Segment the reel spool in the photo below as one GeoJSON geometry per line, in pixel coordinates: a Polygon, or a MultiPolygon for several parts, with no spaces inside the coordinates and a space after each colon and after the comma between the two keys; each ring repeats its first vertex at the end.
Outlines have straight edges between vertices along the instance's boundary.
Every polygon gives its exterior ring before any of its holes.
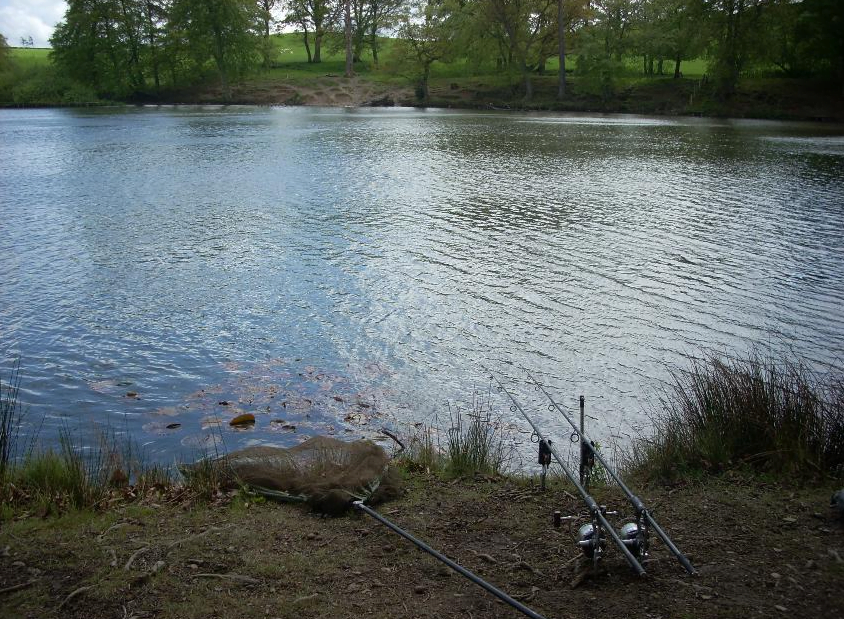
{"type": "Polygon", "coordinates": [[[588,523],[581,526],[578,530],[578,539],[577,544],[581,549],[585,557],[592,559],[597,562],[606,546],[606,540],[601,534],[600,525],[596,526],[591,523],[588,523]]]}
{"type": "Polygon", "coordinates": [[[648,556],[648,541],[647,528],[636,522],[628,522],[622,526],[619,531],[619,535],[623,543],[636,558],[644,558],[648,556]]]}

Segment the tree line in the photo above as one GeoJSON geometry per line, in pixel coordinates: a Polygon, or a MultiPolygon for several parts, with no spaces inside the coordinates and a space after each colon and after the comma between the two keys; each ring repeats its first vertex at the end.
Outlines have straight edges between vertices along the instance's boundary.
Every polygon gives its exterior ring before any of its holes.
{"type": "Polygon", "coordinates": [[[427,84],[433,63],[463,62],[483,70],[508,71],[519,76],[526,99],[532,96],[535,76],[545,74],[547,65],[554,61],[559,97],[567,96],[566,72],[575,71],[611,88],[613,79],[636,57],[644,74],[682,76],[683,62],[702,57],[708,58],[709,74],[722,97],[732,96],[739,78],[755,66],[771,68],[784,76],[832,78],[844,88],[844,3],[840,0],[69,0],[67,12],[51,40],[54,63],[66,74],[109,97],[154,96],[163,89],[184,87],[213,70],[226,94],[232,81],[250,72],[272,66],[277,56],[271,35],[283,29],[294,29],[301,37],[309,63],[321,63],[326,42],[346,52],[348,75],[356,62],[367,61],[377,68],[385,35],[394,38],[393,53],[406,66],[411,65],[418,76],[420,97],[427,97],[427,84]]]}

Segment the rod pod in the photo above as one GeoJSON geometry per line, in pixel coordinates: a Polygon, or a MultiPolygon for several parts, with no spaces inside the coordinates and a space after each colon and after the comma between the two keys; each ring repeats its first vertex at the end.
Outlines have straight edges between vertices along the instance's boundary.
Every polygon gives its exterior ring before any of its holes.
{"type": "MultiPolygon", "coordinates": [[[[662,529],[647,509],[643,502],[633,493],[618,475],[608,464],[592,442],[581,430],[581,445],[586,447],[618,485],[627,497],[636,512],[637,536],[640,545],[640,549],[647,553],[649,544],[648,535],[651,529],[658,535],[690,575],[696,575],[697,572],[688,559],[676,546],[670,538],[662,529]]],[[[545,389],[530,373],[526,372],[529,379],[547,398],[551,402],[551,406],[557,410],[577,432],[577,427],[567,413],[559,406],[545,389]]]]}
{"type": "MultiPolygon", "coordinates": [[[[599,559],[603,546],[601,533],[606,531],[624,556],[631,568],[640,576],[646,576],[645,570],[605,517],[605,512],[589,494],[560,456],[555,448],[549,443],[549,447],[554,458],[563,470],[570,482],[575,486],[589,509],[590,517],[594,525],[595,536],[592,543],[597,554],[599,559]]],[[[527,414],[512,394],[491,371],[490,377],[497,382],[501,390],[508,395],[513,404],[511,410],[520,412],[533,429],[540,441],[546,438],[533,421],[527,414]]]]}

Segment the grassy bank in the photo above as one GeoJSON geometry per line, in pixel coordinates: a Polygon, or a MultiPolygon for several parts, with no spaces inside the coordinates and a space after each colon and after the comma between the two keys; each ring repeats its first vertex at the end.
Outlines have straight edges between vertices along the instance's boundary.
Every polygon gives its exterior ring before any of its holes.
{"type": "MultiPolygon", "coordinates": [[[[625,474],[640,480],[672,483],[732,472],[819,484],[844,481],[844,378],[838,373],[819,375],[797,361],[752,356],[744,359],[709,358],[689,361],[687,366],[673,370],[673,384],[663,393],[658,410],[654,411],[652,435],[637,438],[620,457],[625,474]]],[[[67,429],[60,432],[58,446],[38,451],[35,436],[23,439],[17,434],[24,415],[18,397],[20,378],[16,368],[6,380],[0,380],[0,496],[5,507],[2,516],[11,517],[18,508],[39,513],[59,513],[74,509],[97,509],[115,502],[132,501],[153,491],[197,502],[212,500],[234,484],[225,458],[206,453],[199,464],[168,469],[145,460],[141,449],[107,431],[85,446],[67,429]],[[178,473],[190,470],[188,477],[178,473]]],[[[483,475],[501,476],[511,470],[513,447],[488,399],[476,394],[469,407],[449,409],[449,424],[444,430],[421,425],[395,441],[402,447],[394,456],[399,467],[409,473],[435,474],[447,480],[483,475]]]]}
{"type": "Polygon", "coordinates": [[[838,373],[819,374],[810,370],[798,360],[757,356],[738,359],[709,358],[702,360],[690,360],[688,367],[673,371],[673,384],[663,395],[660,408],[653,418],[654,432],[653,437],[641,439],[635,444],[629,467],[631,471],[652,479],[667,481],[720,473],[732,469],[747,469],[761,474],[805,480],[844,479],[844,378],[838,373]]]}
{"type": "MultiPolygon", "coordinates": [[[[221,619],[277,617],[516,617],[515,612],[364,515],[354,513],[342,518],[324,518],[299,506],[265,502],[237,494],[209,503],[188,503],[157,494],[99,511],[71,511],[45,518],[21,515],[0,527],[0,614],[4,617],[150,617],[187,619],[214,616],[221,619]]],[[[549,619],[621,615],[637,619],[733,617],[836,617],[844,612],[839,586],[844,575],[842,528],[826,508],[830,488],[771,483],[734,474],[674,488],[650,487],[640,493],[675,543],[691,558],[700,575],[690,579],[664,547],[655,540],[646,579],[637,578],[614,548],[607,549],[603,573],[586,577],[573,534],[588,519],[581,501],[574,499],[561,482],[553,480],[544,494],[526,482],[487,476],[469,477],[456,484],[431,473],[408,473],[404,496],[379,508],[387,517],[549,619]],[[558,529],[552,526],[552,511],[575,517],[558,529]]],[[[610,518],[616,527],[633,516],[620,494],[598,487],[595,499],[622,513],[610,518]]]]}
{"type": "MultiPolygon", "coordinates": [[[[137,102],[152,103],[227,103],[273,105],[315,105],[340,106],[392,105],[458,108],[571,111],[837,121],[844,121],[841,93],[837,88],[813,80],[770,77],[747,77],[740,82],[735,96],[729,102],[718,99],[713,85],[705,79],[707,61],[700,59],[683,64],[683,77],[642,76],[638,60],[630,58],[609,81],[580,74],[569,67],[567,97],[557,100],[557,64],[549,60],[545,74],[533,76],[535,95],[526,101],[520,76],[488,65],[459,61],[433,64],[427,101],[416,97],[417,74],[398,60],[392,39],[383,39],[379,67],[368,60],[355,64],[356,76],[351,79],[344,78],[344,59],[341,52],[324,47],[322,63],[308,63],[300,36],[292,33],[273,36],[277,56],[272,66],[241,78],[227,98],[213,76],[196,75],[191,86],[145,93],[137,102]]],[[[45,49],[14,49],[12,68],[0,74],[0,106],[91,105],[110,103],[101,99],[93,89],[73,81],[55,71],[45,49]]]]}

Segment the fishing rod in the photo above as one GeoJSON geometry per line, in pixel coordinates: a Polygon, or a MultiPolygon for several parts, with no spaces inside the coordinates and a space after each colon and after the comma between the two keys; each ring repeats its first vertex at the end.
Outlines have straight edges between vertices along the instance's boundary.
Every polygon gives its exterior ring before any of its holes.
{"type": "Polygon", "coordinates": [[[629,488],[605,460],[592,441],[586,436],[582,427],[578,428],[566,412],[555,401],[545,389],[530,373],[526,372],[529,379],[548,399],[551,403],[549,410],[556,409],[572,427],[580,438],[581,442],[581,450],[586,449],[597,459],[604,469],[618,485],[627,497],[636,512],[638,530],[641,535],[640,542],[645,550],[648,545],[648,528],[653,529],[690,575],[696,575],[697,572],[685,555],[680,551],[652,516],[644,504],[629,488]]]}
{"type": "Polygon", "coordinates": [[[513,404],[512,411],[518,410],[531,426],[538,437],[543,450],[547,449],[554,457],[568,478],[580,494],[587,505],[592,520],[591,531],[585,532],[579,544],[587,556],[593,558],[593,564],[596,566],[602,555],[604,543],[602,532],[606,531],[622,552],[629,564],[639,576],[645,576],[646,572],[637,559],[606,518],[607,511],[605,507],[599,505],[574,475],[557,452],[551,443],[541,432],[538,427],[527,414],[511,393],[494,374],[490,373],[491,377],[498,383],[500,390],[507,394],[513,404]]]}
{"type": "Polygon", "coordinates": [[[364,504],[363,500],[358,500],[351,503],[354,507],[366,513],[398,534],[411,542],[421,549],[442,562],[452,569],[486,590],[515,609],[532,619],[543,619],[545,618],[489,583],[480,578],[473,573],[432,548],[409,533],[400,528],[375,510],[364,504]]]}

